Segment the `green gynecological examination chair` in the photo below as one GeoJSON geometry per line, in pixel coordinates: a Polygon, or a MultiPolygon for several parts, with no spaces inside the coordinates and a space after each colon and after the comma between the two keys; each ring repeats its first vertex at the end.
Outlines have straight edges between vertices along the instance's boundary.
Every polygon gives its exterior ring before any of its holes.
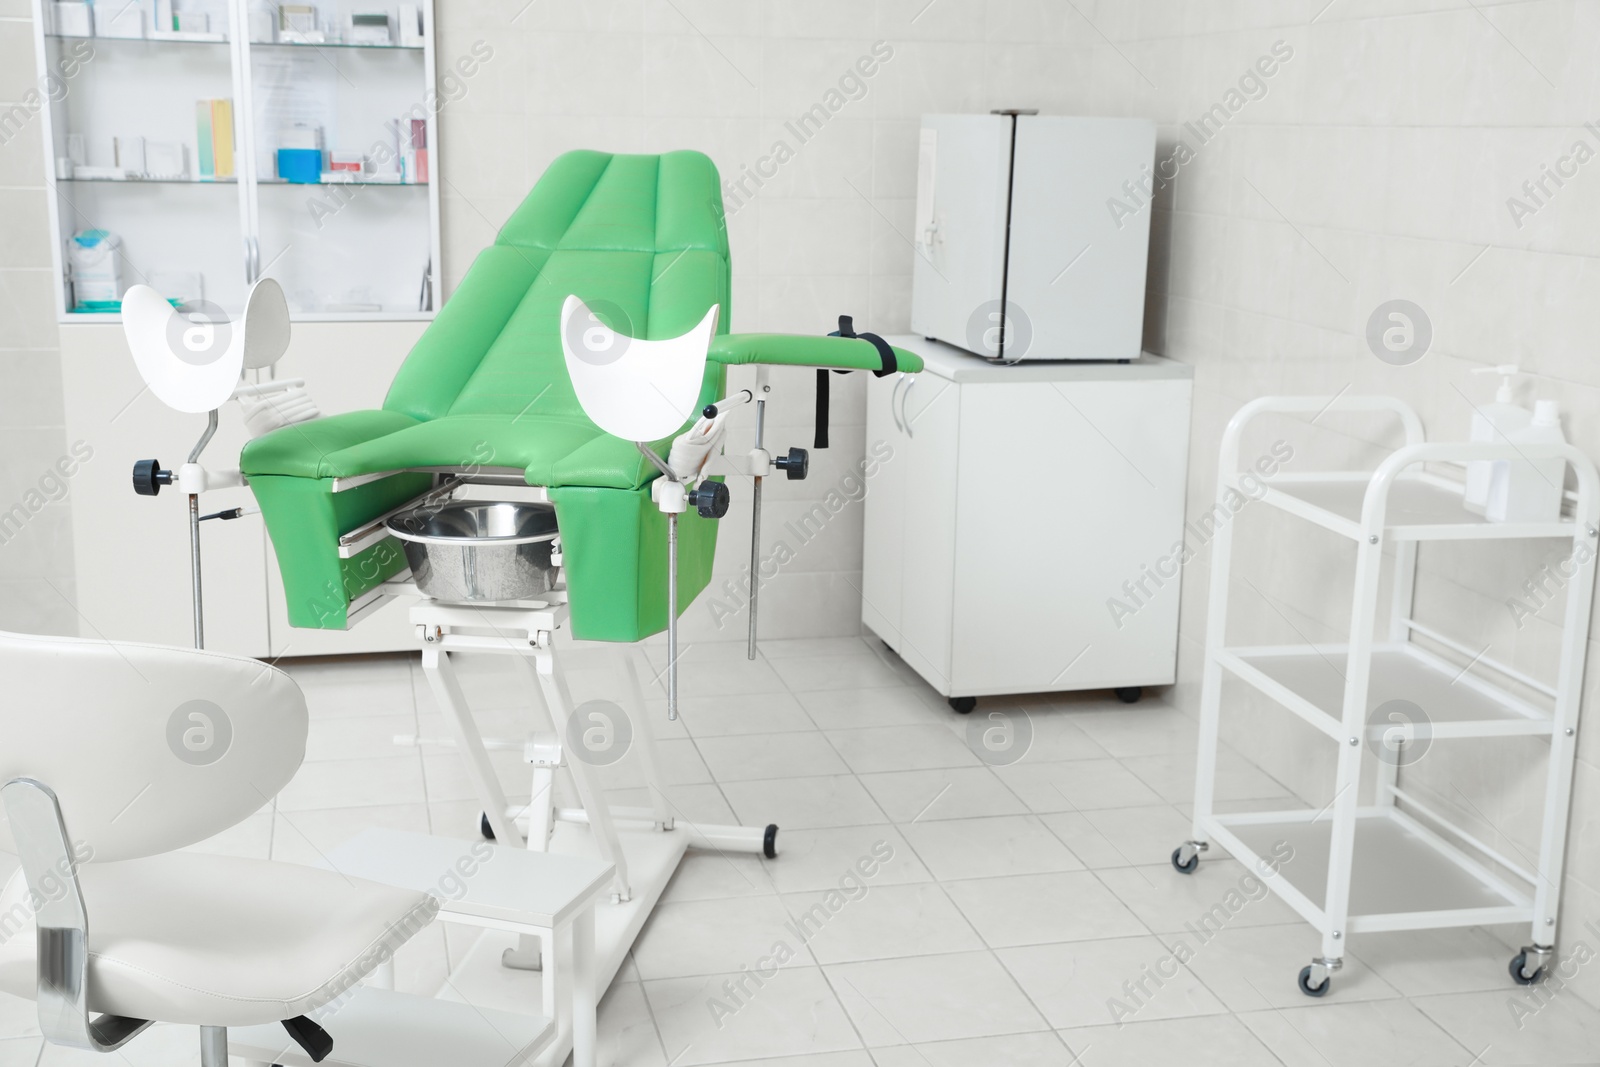
{"type": "MultiPolygon", "coordinates": [[[[720,308],[700,391],[699,406],[724,398],[727,366],[746,363],[884,372],[921,370],[920,358],[872,339],[729,333],[730,257],[718,173],[708,157],[692,150],[640,156],[575,150],[558,158],[480,256],[406,359],[380,409],[351,412],[288,426],[253,441],[244,449],[240,466],[259,503],[281,568],[292,626],[345,629],[378,587],[407,568],[406,557],[388,537],[351,553],[352,533],[434,488],[442,473],[514,480],[545,488],[557,514],[574,638],[631,643],[661,631],[667,623],[667,521],[650,497],[659,467],[632,442],[605,434],[584,414],[564,365],[560,324],[563,302],[575,294],[604,326],[626,337],[666,340],[690,332],[714,305],[720,308]]],[[[683,516],[676,608],[681,612],[710,581],[716,526],[699,510],[683,516]]],[[[674,434],[650,444],[663,458],[674,434]]]]}

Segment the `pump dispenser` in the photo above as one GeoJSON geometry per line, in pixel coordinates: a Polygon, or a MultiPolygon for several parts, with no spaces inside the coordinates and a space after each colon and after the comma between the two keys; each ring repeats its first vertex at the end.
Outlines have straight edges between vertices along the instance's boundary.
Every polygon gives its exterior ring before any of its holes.
{"type": "MultiPolygon", "coordinates": [[[[1560,520],[1566,463],[1562,458],[1546,459],[1516,458],[1494,462],[1486,515],[1491,522],[1555,523],[1560,520]]],[[[1528,446],[1566,443],[1560,427],[1558,406],[1556,400],[1540,399],[1529,425],[1508,434],[1508,439],[1521,454],[1528,446]]]]}
{"type": "MultiPolygon", "coordinates": [[[[1501,381],[1493,403],[1474,408],[1471,422],[1470,441],[1474,443],[1504,443],[1512,433],[1522,430],[1532,422],[1533,414],[1513,402],[1512,377],[1520,373],[1517,364],[1508,364],[1474,369],[1473,374],[1501,374],[1501,381]]],[[[1494,461],[1474,460],[1467,463],[1464,506],[1473,513],[1482,514],[1486,512],[1494,470],[1494,461]]]]}

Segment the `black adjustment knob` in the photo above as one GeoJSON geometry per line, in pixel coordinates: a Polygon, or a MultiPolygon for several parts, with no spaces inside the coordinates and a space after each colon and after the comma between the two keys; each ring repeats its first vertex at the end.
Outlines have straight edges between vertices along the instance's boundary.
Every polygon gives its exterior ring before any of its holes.
{"type": "Polygon", "coordinates": [[[157,496],[161,487],[173,483],[173,471],[160,469],[159,460],[151,459],[138,461],[133,465],[132,482],[134,490],[138,495],[157,496]]]}
{"type": "Polygon", "coordinates": [[[787,456],[779,456],[774,461],[777,468],[785,471],[789,480],[803,480],[807,477],[809,470],[809,454],[807,450],[797,447],[791,447],[787,456]]]}
{"type": "Polygon", "coordinates": [[[720,482],[706,481],[688,494],[688,502],[697,509],[698,514],[703,518],[721,518],[727,514],[730,504],[730,496],[727,486],[720,482]]]}

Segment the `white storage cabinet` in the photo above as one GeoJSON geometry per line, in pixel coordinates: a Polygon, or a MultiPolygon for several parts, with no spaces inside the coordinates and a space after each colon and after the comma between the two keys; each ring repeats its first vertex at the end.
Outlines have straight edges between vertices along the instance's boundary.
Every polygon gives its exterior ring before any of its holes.
{"type": "Polygon", "coordinates": [[[901,335],[887,340],[924,358],[923,373],[874,378],[869,387],[866,449],[877,465],[867,483],[862,622],[963,713],[988,695],[1114,688],[1126,700],[1136,700],[1141,686],[1171,684],[1175,679],[1179,584],[1174,546],[1182,541],[1193,369],[1152,355],[1129,363],[993,364],[939,342],[901,335]],[[1123,584],[1142,582],[1148,594],[1132,613],[1112,610],[1111,600],[1132,604],[1123,584]],[[1171,572],[1164,580],[1146,577],[1160,568],[1171,572]]]}

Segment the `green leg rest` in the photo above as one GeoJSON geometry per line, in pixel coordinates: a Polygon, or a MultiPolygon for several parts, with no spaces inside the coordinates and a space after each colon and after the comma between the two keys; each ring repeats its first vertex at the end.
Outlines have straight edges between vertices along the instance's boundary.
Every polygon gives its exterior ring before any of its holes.
{"type": "MultiPolygon", "coordinates": [[[[653,503],[648,486],[635,490],[577,487],[551,489],[561,533],[565,575],[569,591],[573,637],[584,640],[634,642],[666,629],[667,575],[668,569],[667,518],[653,503]]],[[[710,582],[718,520],[703,519],[692,509],[679,518],[678,610],[680,614],[710,582]]]]}
{"type": "Polygon", "coordinates": [[[433,483],[430,474],[404,474],[334,494],[331,480],[281,476],[252,476],[249,482],[262,510],[283,577],[290,624],[298,628],[347,629],[349,603],[407,567],[399,542],[389,538],[350,558],[341,560],[336,549],[339,536],[425,492],[433,483]]]}

